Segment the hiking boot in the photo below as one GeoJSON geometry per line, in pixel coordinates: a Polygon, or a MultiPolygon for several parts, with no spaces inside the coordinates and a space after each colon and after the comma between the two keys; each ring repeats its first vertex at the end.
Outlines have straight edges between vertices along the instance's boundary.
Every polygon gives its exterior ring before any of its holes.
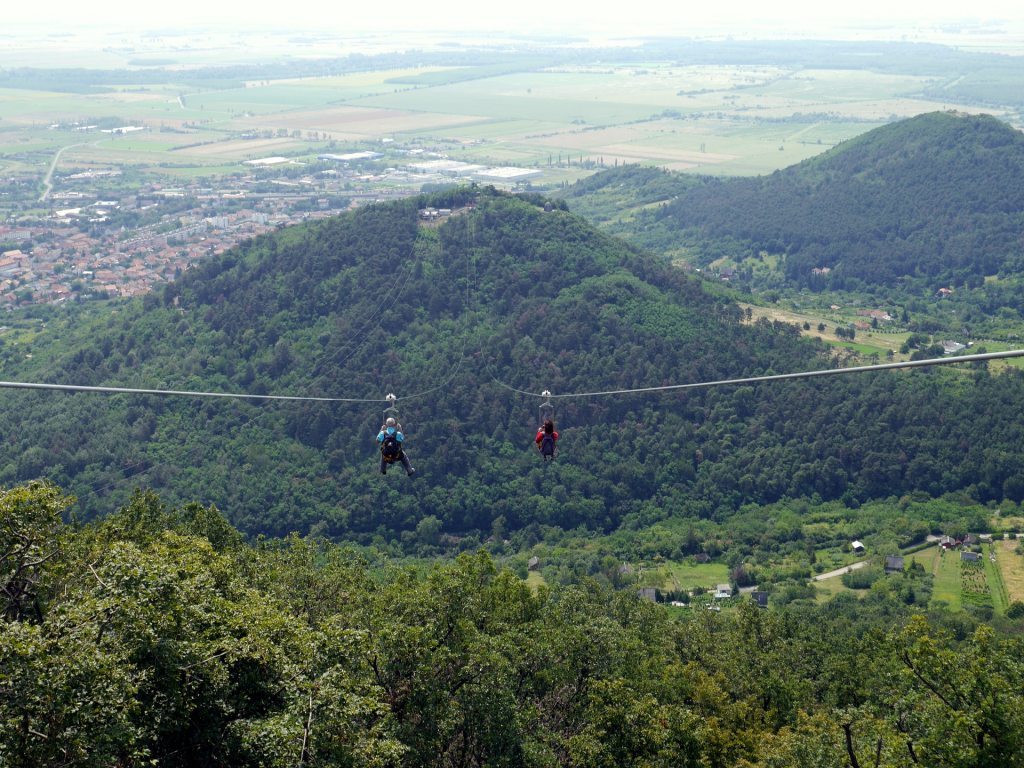
{"type": "Polygon", "coordinates": [[[416,474],[416,470],[417,469],[413,468],[408,471],[407,476],[411,477],[415,475],[416,474]]]}

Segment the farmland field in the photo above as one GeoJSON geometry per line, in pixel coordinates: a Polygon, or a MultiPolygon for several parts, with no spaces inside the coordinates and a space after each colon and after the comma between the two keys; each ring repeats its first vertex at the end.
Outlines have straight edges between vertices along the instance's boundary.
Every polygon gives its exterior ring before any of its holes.
{"type": "Polygon", "coordinates": [[[996,543],[996,553],[997,561],[1007,592],[1010,601],[1024,601],[1024,556],[1017,554],[1016,550],[1018,545],[1018,540],[1003,540],[996,543]]]}
{"type": "Polygon", "coordinates": [[[997,613],[1004,614],[1009,606],[1008,590],[1003,579],[1000,567],[996,559],[996,544],[984,546],[983,561],[987,583],[990,587],[991,597],[994,608],[997,613]]]}
{"type": "Polygon", "coordinates": [[[235,120],[231,125],[237,129],[247,128],[280,127],[289,129],[352,133],[365,138],[374,139],[397,133],[414,133],[482,121],[479,117],[469,114],[447,113],[436,110],[424,111],[413,111],[344,106],[334,106],[319,110],[304,110],[235,120]]]}
{"type": "Polygon", "coordinates": [[[1001,603],[1001,599],[997,601],[994,598],[994,589],[988,577],[987,562],[984,557],[976,562],[959,561],[961,585],[961,599],[964,605],[991,606],[994,602],[997,608],[1001,603]]]}
{"type": "MultiPolygon", "coordinates": [[[[933,91],[951,99],[957,92],[938,90],[939,78],[856,69],[832,69],[766,63],[696,64],[623,51],[590,63],[583,60],[556,66],[530,58],[419,66],[403,64],[320,76],[287,77],[217,70],[217,77],[191,78],[190,67],[211,62],[214,35],[209,48],[136,51],[122,55],[106,51],[95,60],[124,73],[123,79],[107,80],[94,92],[47,91],[45,76],[27,83],[36,89],[0,88],[0,172],[44,175],[58,149],[102,137],[97,146],[79,146],[62,154],[60,171],[99,163],[139,170],[180,175],[188,165],[197,173],[271,153],[306,159],[320,151],[347,152],[390,140],[396,150],[410,147],[478,164],[511,164],[541,170],[538,187],[557,186],[606,167],[624,163],[655,164],[669,169],[726,176],[764,174],[797,163],[893,119],[940,109],[979,110],[951,101],[928,100],[923,94],[933,91]],[[73,124],[146,126],[150,132],[113,139],[72,131],[73,124]]],[[[215,63],[227,65],[270,46],[294,56],[293,40],[254,39],[252,50],[229,44],[215,63]]],[[[299,40],[303,57],[339,55],[326,39],[299,40]]],[[[374,40],[350,40],[346,51],[373,50],[374,40]]],[[[39,40],[37,44],[52,52],[54,41],[39,40]]],[[[383,161],[398,167],[399,157],[383,161]]]]}
{"type": "Polygon", "coordinates": [[[957,551],[944,551],[938,547],[923,550],[911,556],[911,560],[922,563],[926,571],[934,575],[934,584],[932,598],[933,602],[942,602],[948,605],[951,609],[958,610],[962,607],[962,588],[959,555],[957,551]]]}
{"type": "MultiPolygon", "coordinates": [[[[985,545],[981,560],[975,564],[962,562],[960,552],[956,550],[944,551],[936,547],[926,549],[910,556],[911,560],[921,563],[928,572],[934,575],[933,601],[946,603],[952,609],[957,610],[968,604],[979,606],[991,606],[997,613],[1004,613],[1007,606],[999,581],[997,568],[1002,569],[1003,582],[1010,586],[1006,576],[1007,570],[1003,563],[1004,557],[1019,557],[1011,552],[1005,556],[1000,546],[1004,542],[997,542],[998,554],[998,563],[991,563],[989,545],[985,545]]],[[[1014,583],[1019,590],[1024,585],[1024,572],[1014,583]]]]}
{"type": "Polygon", "coordinates": [[[669,563],[656,570],[658,575],[651,579],[651,583],[659,583],[662,589],[672,590],[676,589],[685,590],[691,590],[697,587],[701,587],[713,589],[716,584],[729,582],[729,570],[727,565],[723,563],[708,563],[700,564],[689,562],[669,563]]]}
{"type": "Polygon", "coordinates": [[[901,345],[908,337],[909,333],[878,333],[870,331],[858,332],[854,343],[839,339],[835,334],[835,330],[838,325],[847,325],[851,318],[843,318],[834,312],[826,311],[817,312],[811,311],[799,312],[778,307],[764,307],[740,302],[739,306],[744,309],[750,308],[752,322],[763,317],[770,320],[790,323],[800,327],[802,335],[821,338],[833,346],[852,349],[861,354],[874,354],[885,355],[888,351],[892,351],[896,360],[908,357],[897,354],[901,345]],[[826,326],[824,331],[817,330],[817,326],[822,323],[826,326]],[[810,326],[810,330],[801,329],[804,322],[810,326]]]}

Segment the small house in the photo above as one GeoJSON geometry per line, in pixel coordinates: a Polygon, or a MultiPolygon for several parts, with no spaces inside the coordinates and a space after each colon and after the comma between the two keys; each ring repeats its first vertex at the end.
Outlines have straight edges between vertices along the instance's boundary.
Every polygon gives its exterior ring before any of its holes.
{"type": "Polygon", "coordinates": [[[902,573],[904,569],[904,557],[900,556],[890,555],[885,558],[884,572],[887,574],[898,573],[902,573]]]}
{"type": "Polygon", "coordinates": [[[856,554],[863,554],[865,551],[865,547],[863,543],[859,540],[855,540],[851,542],[851,550],[856,554]]]}
{"type": "Polygon", "coordinates": [[[980,562],[981,558],[981,554],[976,552],[968,551],[961,551],[961,560],[968,562],[980,562]]]}
{"type": "Polygon", "coordinates": [[[751,599],[760,609],[767,609],[768,605],[769,593],[765,591],[755,591],[751,593],[751,599]]]}
{"type": "Polygon", "coordinates": [[[529,559],[528,564],[528,571],[534,571],[538,569],[539,565],[539,557],[534,556],[529,559]]]}
{"type": "Polygon", "coordinates": [[[732,597],[732,589],[729,583],[717,585],[713,597],[716,599],[726,599],[732,597]]]}

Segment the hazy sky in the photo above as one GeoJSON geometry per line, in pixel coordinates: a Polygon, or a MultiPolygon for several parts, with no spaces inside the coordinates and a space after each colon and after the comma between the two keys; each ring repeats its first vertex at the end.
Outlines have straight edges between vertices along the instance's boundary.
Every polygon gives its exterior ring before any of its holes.
{"type": "Polygon", "coordinates": [[[619,34],[686,34],[698,29],[750,31],[760,25],[806,31],[830,26],[865,25],[922,27],[955,20],[991,21],[1008,20],[1020,27],[1024,21],[1024,3],[1019,0],[975,0],[969,3],[949,0],[859,0],[849,3],[835,3],[824,0],[724,0],[677,2],[670,0],[636,0],[602,3],[597,0],[513,0],[504,3],[491,0],[448,0],[444,2],[417,0],[386,0],[382,2],[307,0],[295,3],[261,3],[236,0],[176,0],[170,3],[153,3],[146,0],[51,0],[35,3],[12,1],[4,3],[4,26],[9,28],[26,24],[78,27],[84,25],[118,28],[229,26],[236,28],[272,25],[277,28],[445,30],[464,29],[528,32],[545,29],[568,33],[619,34]]]}

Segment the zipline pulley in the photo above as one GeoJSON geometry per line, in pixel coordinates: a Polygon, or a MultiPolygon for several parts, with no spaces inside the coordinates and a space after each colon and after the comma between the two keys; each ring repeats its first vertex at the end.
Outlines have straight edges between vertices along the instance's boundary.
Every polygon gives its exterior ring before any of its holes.
{"type": "Polygon", "coordinates": [[[395,394],[390,393],[386,395],[385,399],[388,404],[383,413],[383,423],[386,423],[388,418],[394,418],[396,423],[399,423],[399,417],[398,410],[396,406],[397,398],[395,394]]]}
{"type": "Polygon", "coordinates": [[[555,410],[551,400],[551,392],[545,389],[541,394],[545,401],[539,406],[540,414],[540,424],[542,425],[549,420],[554,421],[555,414],[555,410]]]}

